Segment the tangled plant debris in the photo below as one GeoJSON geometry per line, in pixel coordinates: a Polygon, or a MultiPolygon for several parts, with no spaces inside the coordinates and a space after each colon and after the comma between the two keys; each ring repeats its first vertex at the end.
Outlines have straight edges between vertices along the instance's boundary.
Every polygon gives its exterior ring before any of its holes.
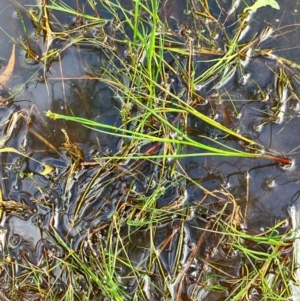
{"type": "MultiPolygon", "coordinates": [[[[14,4],[17,20],[13,25],[13,50],[0,79],[1,88],[10,90],[9,101],[2,101],[0,116],[1,120],[0,233],[0,299],[10,300],[284,300],[297,298],[298,285],[297,252],[298,243],[297,202],[298,192],[294,190],[298,180],[297,164],[299,140],[285,141],[286,129],[296,129],[299,106],[299,63],[284,48],[277,50],[278,39],[297,31],[298,23],[279,26],[274,16],[282,12],[277,1],[232,1],[228,7],[221,1],[178,1],[175,5],[169,1],[48,1],[35,5],[21,1],[14,4]],[[289,205],[290,217],[279,208],[289,205]]],[[[291,8],[284,13],[294,14],[291,8]]]]}

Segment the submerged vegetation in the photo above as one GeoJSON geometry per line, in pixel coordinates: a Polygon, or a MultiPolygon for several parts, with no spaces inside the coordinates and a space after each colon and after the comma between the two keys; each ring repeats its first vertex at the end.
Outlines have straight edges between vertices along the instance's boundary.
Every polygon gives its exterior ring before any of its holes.
{"type": "MultiPolygon", "coordinates": [[[[279,9],[277,1],[258,1],[251,5],[235,0],[228,9],[223,8],[221,1],[187,1],[184,13],[190,21],[186,24],[178,21],[170,13],[172,3],[157,0],[113,1],[88,0],[84,6],[71,7],[64,1],[48,0],[37,6],[16,6],[23,30],[22,34],[16,33],[15,44],[24,50],[28,62],[37,62],[42,65],[38,80],[48,85],[52,64],[62,62],[64,52],[74,46],[101,52],[101,68],[86,64],[85,74],[77,79],[101,82],[109,87],[118,115],[112,125],[82,117],[66,107],[61,112],[47,111],[46,115],[52,123],[63,120],[68,124],[74,122],[116,141],[117,147],[94,152],[87,160],[82,146],[71,139],[71,135],[62,127],[65,141],[57,152],[63,151],[70,164],[63,173],[56,172],[59,168],[43,162],[44,171],[35,173],[48,179],[54,185],[63,178],[64,184],[61,195],[49,193],[44,187],[39,187],[39,194],[30,199],[22,210],[35,216],[29,219],[39,226],[42,233],[36,234],[40,239],[32,251],[18,245],[16,234],[9,236],[9,246],[5,249],[6,230],[1,230],[0,235],[3,256],[1,268],[6,286],[0,292],[8,300],[30,300],[36,298],[47,300],[285,300],[293,295],[290,283],[297,267],[293,258],[293,242],[297,239],[288,220],[275,220],[272,226],[257,232],[248,226],[250,176],[247,170],[244,179],[246,193],[239,195],[239,191],[232,191],[225,178],[219,189],[210,189],[203,185],[201,175],[196,176],[185,160],[202,157],[208,160],[218,157],[258,159],[284,166],[292,165],[290,157],[297,149],[281,154],[243,128],[241,120],[245,101],[257,103],[271,102],[271,110],[258,111],[254,133],[267,124],[281,123],[289,108],[299,101],[297,87],[300,79],[295,71],[300,68],[298,63],[273,53],[262,44],[277,32],[268,24],[257,35],[249,37],[250,24],[262,7],[269,10],[279,9]],[[276,84],[276,92],[253,81],[253,93],[245,95],[239,88],[247,84],[250,75],[245,69],[251,60],[258,57],[274,61],[277,67],[273,72],[276,84]],[[37,53],[24,18],[29,18],[35,29],[35,39],[43,40],[43,54],[37,53]],[[70,25],[61,24],[56,16],[57,12],[73,17],[74,22],[70,25]],[[18,254],[13,258],[4,250],[17,246],[18,254]],[[53,43],[64,42],[62,48],[54,48],[53,43]],[[102,17],[101,12],[105,13],[109,18],[102,17]],[[243,96],[235,97],[237,91],[243,96]]],[[[0,198],[1,212],[18,212],[18,203],[0,198]]],[[[44,142],[33,129],[33,136],[44,142]]],[[[25,218],[20,223],[30,227],[25,218]]],[[[29,172],[21,177],[30,177],[29,172]]],[[[61,82],[68,81],[63,76],[61,82]]]]}

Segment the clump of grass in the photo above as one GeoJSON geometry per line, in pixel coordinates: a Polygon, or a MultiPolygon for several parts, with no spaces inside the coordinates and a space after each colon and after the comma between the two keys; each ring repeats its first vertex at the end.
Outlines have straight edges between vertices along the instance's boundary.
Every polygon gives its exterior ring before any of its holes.
{"type": "MultiPolygon", "coordinates": [[[[216,193],[207,191],[198,183],[187,175],[180,163],[180,159],[198,156],[218,156],[271,159],[283,164],[290,164],[290,160],[238,133],[237,128],[226,126],[205,115],[198,108],[206,101],[198,91],[213,79],[217,88],[222,87],[241,66],[241,59],[247,57],[263,36],[253,38],[249,43],[239,44],[248,22],[249,12],[244,12],[233,36],[228,35],[223,25],[213,18],[206,0],[203,12],[195,15],[215,22],[227,41],[227,51],[221,51],[217,41],[212,47],[208,38],[200,34],[210,48],[205,49],[196,45],[190,29],[186,28],[179,42],[159,17],[160,2],[156,0],[147,1],[136,0],[132,9],[125,9],[120,2],[103,1],[113,17],[112,27],[121,34],[122,38],[103,36],[92,39],[77,33],[91,28],[108,24],[98,13],[92,0],[87,2],[94,10],[94,17],[79,10],[74,10],[61,1],[51,1],[40,7],[41,15],[30,14],[30,18],[37,24],[37,35],[44,31],[47,37],[45,52],[40,60],[45,63],[58,53],[47,53],[53,38],[72,38],[69,46],[87,43],[101,49],[106,48],[108,67],[97,72],[91,68],[86,70],[93,79],[103,81],[111,87],[119,104],[121,128],[77,117],[64,115],[49,111],[45,114],[51,118],[77,122],[96,131],[119,137],[123,145],[117,153],[103,157],[95,157],[95,162],[73,162],[68,180],[72,179],[75,169],[91,164],[98,169],[76,205],[70,227],[75,228],[88,202],[88,195],[95,187],[94,180],[108,171],[116,174],[104,184],[105,189],[122,177],[131,177],[132,183],[128,185],[116,206],[116,210],[110,215],[109,223],[100,223],[90,231],[76,251],[52,227],[51,234],[65,254],[51,257],[46,252],[39,265],[23,264],[27,272],[16,279],[16,284],[26,283],[26,277],[36,280],[34,290],[47,299],[78,300],[95,300],[103,297],[112,300],[154,300],[159,297],[179,300],[183,292],[193,285],[194,295],[204,288],[226,295],[227,300],[245,300],[255,293],[282,300],[290,294],[287,278],[292,264],[283,256],[290,246],[289,233],[279,233],[281,222],[260,235],[251,234],[241,227],[239,208],[234,198],[223,195],[222,200],[216,193]],[[236,252],[242,257],[238,275],[234,277],[221,266],[215,263],[211,255],[204,257],[201,248],[204,238],[214,234],[220,241],[215,250],[221,247],[229,252],[224,257],[236,252]],[[77,16],[81,21],[77,28],[57,32],[51,28],[55,24],[49,17],[54,10],[77,16]],[[187,205],[188,191],[188,182],[212,197],[218,205],[207,208],[203,205],[187,205]],[[189,120],[193,116],[223,134],[221,138],[199,134],[197,140],[189,135],[189,120]],[[195,224],[192,229],[201,231],[200,237],[193,249],[188,251],[185,241],[188,234],[185,227],[193,218],[206,224],[202,228],[195,224]],[[218,57],[208,61],[209,66],[201,75],[195,76],[196,61],[195,56],[200,54],[218,57]],[[191,265],[195,263],[199,271],[200,261],[213,272],[195,278],[190,283],[191,265]],[[169,189],[178,186],[178,198],[166,204],[159,202],[169,189]],[[159,169],[158,176],[144,174],[139,169],[144,163],[159,169]],[[126,55],[119,58],[118,43],[126,44],[126,55]],[[232,137],[248,146],[244,147],[226,141],[226,137],[232,137]],[[174,77],[179,78],[183,85],[178,92],[174,87],[174,77]],[[137,191],[135,186],[140,180],[145,186],[144,191],[137,191]],[[206,219],[196,213],[199,208],[208,212],[206,219]],[[166,53],[174,57],[174,62],[170,63],[165,58],[166,53]],[[172,268],[166,258],[166,254],[172,254],[172,268]],[[57,289],[62,278],[67,288],[57,289]],[[172,230],[161,235],[160,230],[168,227],[172,230]],[[273,277],[274,270],[280,271],[273,277]],[[130,167],[130,174],[124,166],[130,167]],[[174,253],[168,250],[176,247],[174,253]]],[[[287,77],[282,74],[282,85],[287,85],[287,77]]]]}
{"type": "Polygon", "coordinates": [[[225,300],[246,300],[255,294],[264,298],[268,299],[284,300],[291,295],[290,289],[288,281],[290,272],[292,269],[292,258],[291,249],[292,243],[290,240],[290,232],[284,233],[280,232],[281,225],[286,221],[282,221],[266,231],[257,235],[250,234],[246,231],[240,230],[225,223],[221,222],[219,226],[223,229],[223,237],[228,250],[234,250],[240,253],[242,257],[241,271],[241,275],[232,286],[229,294],[225,300]]]}
{"type": "MultiPolygon", "coordinates": [[[[123,123],[122,127],[118,128],[71,116],[65,116],[48,111],[47,116],[53,119],[63,119],[78,122],[101,132],[120,137],[132,141],[138,140],[142,143],[161,142],[169,151],[167,158],[175,158],[187,156],[187,154],[179,153],[174,149],[182,149],[186,146],[201,150],[201,151],[188,156],[202,156],[209,155],[263,158],[274,160],[283,164],[291,164],[290,160],[280,156],[273,151],[269,151],[254,141],[239,134],[236,129],[231,129],[217,122],[196,109],[197,102],[202,102],[201,97],[197,92],[198,86],[217,76],[220,80],[219,87],[223,84],[235,69],[239,66],[241,57],[247,56],[247,52],[259,42],[261,37],[258,37],[249,43],[239,46],[239,40],[248,22],[248,13],[244,14],[238,27],[233,37],[226,36],[229,49],[219,58],[211,61],[212,65],[198,77],[194,78],[192,69],[195,70],[194,49],[192,37],[187,34],[185,43],[176,48],[176,52],[166,44],[166,29],[158,15],[159,2],[155,1],[145,2],[137,1],[133,11],[127,10],[118,2],[114,3],[106,2],[107,7],[115,19],[119,31],[125,33],[128,26],[131,30],[131,36],[124,35],[123,43],[127,44],[127,57],[130,58],[130,63],[119,59],[117,52],[110,52],[109,67],[101,72],[101,80],[111,86],[120,104],[120,113],[123,123]],[[231,136],[249,145],[244,151],[206,137],[210,142],[206,144],[192,139],[188,134],[188,119],[193,117],[198,118],[214,128],[224,133],[224,136],[231,136]],[[166,62],[164,58],[164,53],[171,53],[176,61],[176,54],[186,56],[189,64],[184,68],[179,60],[175,67],[166,62]],[[184,86],[179,93],[173,93],[172,88],[172,81],[168,80],[172,73],[183,78],[184,86]],[[118,11],[122,12],[122,21],[119,16],[118,11]],[[170,117],[175,120],[170,122],[170,117]],[[132,123],[138,125],[133,127],[132,123]],[[132,112],[135,106],[135,113],[132,112]],[[118,66],[114,63],[118,61],[118,66]]],[[[53,4],[46,7],[52,9],[56,9],[78,15],[76,12],[65,6],[61,8],[59,4],[53,4]]],[[[219,27],[226,34],[225,28],[219,27]]],[[[92,74],[96,79],[98,74],[92,74]]],[[[139,160],[139,156],[134,156],[139,160]]]]}

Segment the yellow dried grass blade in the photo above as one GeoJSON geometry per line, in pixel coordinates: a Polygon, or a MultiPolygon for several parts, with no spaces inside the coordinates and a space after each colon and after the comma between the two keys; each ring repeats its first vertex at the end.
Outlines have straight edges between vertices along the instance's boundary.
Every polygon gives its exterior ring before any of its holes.
{"type": "Polygon", "coordinates": [[[45,175],[49,174],[52,170],[52,167],[48,165],[46,165],[31,157],[24,154],[23,154],[17,150],[11,147],[6,147],[1,149],[0,148],[0,153],[15,153],[19,155],[30,159],[40,164],[44,167],[44,169],[41,173],[40,171],[40,175],[45,175]]]}

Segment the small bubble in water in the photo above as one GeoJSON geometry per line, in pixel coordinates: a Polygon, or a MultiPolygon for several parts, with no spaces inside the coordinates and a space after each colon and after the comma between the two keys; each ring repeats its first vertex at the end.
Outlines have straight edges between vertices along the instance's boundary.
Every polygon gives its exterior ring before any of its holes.
{"type": "Polygon", "coordinates": [[[10,237],[9,241],[11,245],[15,247],[16,246],[20,243],[21,239],[20,235],[16,234],[14,234],[10,237]]]}
{"type": "Polygon", "coordinates": [[[195,243],[192,242],[188,244],[188,248],[191,250],[193,250],[195,247],[195,243]]]}
{"type": "Polygon", "coordinates": [[[23,160],[18,159],[14,164],[14,167],[16,171],[20,170],[22,168],[23,164],[23,160]]]}
{"type": "Polygon", "coordinates": [[[256,288],[251,288],[249,292],[249,300],[252,301],[260,301],[262,296],[261,296],[256,288]]]}
{"type": "Polygon", "coordinates": [[[108,155],[112,154],[112,149],[108,147],[106,147],[104,148],[104,152],[107,156],[108,155]]]}
{"type": "Polygon", "coordinates": [[[203,85],[195,85],[194,88],[195,91],[200,91],[203,87],[203,85]]]}
{"type": "Polygon", "coordinates": [[[267,179],[269,178],[265,179],[263,183],[262,182],[262,187],[265,189],[270,189],[276,187],[276,184],[275,179],[267,179]]]}
{"type": "Polygon", "coordinates": [[[99,150],[96,148],[95,147],[91,147],[89,151],[89,155],[92,156],[99,156],[99,150]]]}
{"type": "Polygon", "coordinates": [[[14,185],[12,186],[14,187],[12,187],[14,191],[20,191],[22,187],[22,185],[16,184],[14,185]]]}

